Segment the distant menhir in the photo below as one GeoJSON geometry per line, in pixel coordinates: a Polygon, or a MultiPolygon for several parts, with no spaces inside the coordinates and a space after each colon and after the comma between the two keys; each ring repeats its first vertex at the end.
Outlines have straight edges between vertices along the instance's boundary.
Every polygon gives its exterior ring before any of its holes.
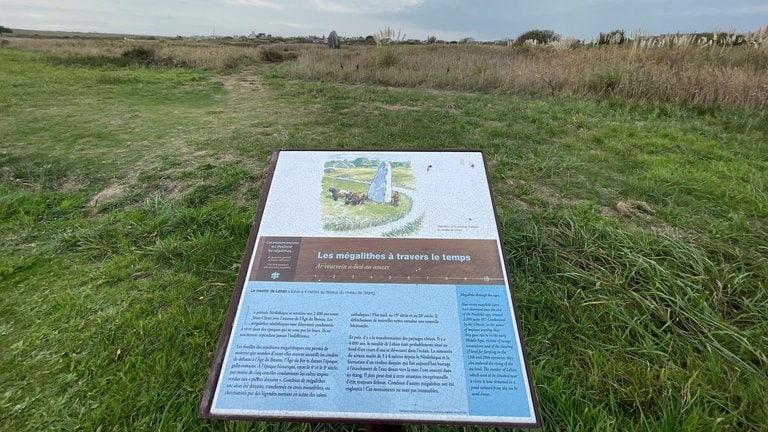
{"type": "Polygon", "coordinates": [[[329,34],[327,42],[330,49],[340,49],[340,45],[336,31],[334,30],[329,34]]]}

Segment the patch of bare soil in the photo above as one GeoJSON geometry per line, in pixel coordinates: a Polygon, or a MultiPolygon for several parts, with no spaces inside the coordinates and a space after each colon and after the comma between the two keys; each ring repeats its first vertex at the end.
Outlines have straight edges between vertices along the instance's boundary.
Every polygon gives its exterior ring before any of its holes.
{"type": "Polygon", "coordinates": [[[535,196],[553,204],[560,205],[569,205],[574,206],[586,203],[586,200],[564,197],[551,188],[543,185],[532,183],[527,184],[532,190],[535,196]]]}
{"type": "Polygon", "coordinates": [[[385,104],[377,104],[375,105],[385,110],[392,111],[419,111],[423,109],[420,107],[403,105],[397,104],[393,105],[385,104]]]}
{"type": "Polygon", "coordinates": [[[75,178],[67,177],[63,182],[58,188],[60,192],[65,193],[69,193],[80,189],[87,185],[87,182],[75,178]]]}
{"type": "Polygon", "coordinates": [[[655,213],[649,204],[643,201],[620,201],[615,205],[615,209],[618,214],[622,216],[631,216],[634,214],[641,213],[650,216],[654,216],[655,213]]]}
{"type": "Polygon", "coordinates": [[[116,184],[110,186],[93,196],[89,202],[89,206],[94,207],[114,199],[122,194],[126,188],[126,186],[122,184],[116,184]]]}
{"type": "Polygon", "coordinates": [[[173,199],[173,200],[181,198],[181,190],[183,186],[182,182],[174,180],[162,180],[157,182],[154,186],[157,194],[158,193],[163,197],[167,199],[173,199]]]}

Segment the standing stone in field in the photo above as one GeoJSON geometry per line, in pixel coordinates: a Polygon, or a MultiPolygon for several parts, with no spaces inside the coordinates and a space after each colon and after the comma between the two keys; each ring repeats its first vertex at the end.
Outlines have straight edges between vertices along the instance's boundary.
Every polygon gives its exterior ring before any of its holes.
{"type": "Polygon", "coordinates": [[[380,164],[368,190],[367,197],[370,201],[377,203],[390,203],[392,195],[392,169],[390,163],[386,161],[380,162],[380,164]]]}
{"type": "Polygon", "coordinates": [[[335,30],[330,32],[330,34],[327,39],[328,47],[331,49],[340,49],[340,45],[336,31],[335,30]]]}

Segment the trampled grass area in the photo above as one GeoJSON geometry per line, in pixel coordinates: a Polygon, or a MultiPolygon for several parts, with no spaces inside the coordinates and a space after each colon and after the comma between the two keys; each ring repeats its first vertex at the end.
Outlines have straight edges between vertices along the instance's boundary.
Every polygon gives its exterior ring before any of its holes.
{"type": "MultiPolygon", "coordinates": [[[[768,422],[768,292],[768,119],[765,112],[561,97],[537,99],[504,95],[424,91],[291,81],[280,68],[220,74],[193,69],[81,64],[57,61],[49,55],[0,48],[0,342],[0,429],[12,431],[63,430],[243,430],[300,432],[354,428],[306,424],[248,423],[198,420],[197,410],[271,152],[274,148],[409,149],[471,148],[486,151],[508,259],[546,430],[762,430],[768,422]]],[[[412,427],[408,430],[452,430],[456,428],[412,427]]]]}

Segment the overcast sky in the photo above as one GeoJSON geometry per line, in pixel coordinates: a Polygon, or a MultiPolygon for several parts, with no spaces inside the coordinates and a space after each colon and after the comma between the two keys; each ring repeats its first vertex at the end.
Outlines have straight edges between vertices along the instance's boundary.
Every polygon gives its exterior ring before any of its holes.
{"type": "Polygon", "coordinates": [[[341,36],[367,36],[387,27],[404,32],[408,39],[425,39],[431,35],[444,40],[456,40],[469,37],[479,40],[493,40],[513,38],[530,29],[550,29],[564,36],[590,39],[601,32],[624,28],[629,35],[638,30],[651,34],[721,30],[754,31],[768,24],[768,0],[519,0],[174,0],[0,0],[0,25],[12,28],[46,30],[176,36],[209,35],[229,36],[263,32],[278,36],[326,35],[333,29],[341,36]]]}

